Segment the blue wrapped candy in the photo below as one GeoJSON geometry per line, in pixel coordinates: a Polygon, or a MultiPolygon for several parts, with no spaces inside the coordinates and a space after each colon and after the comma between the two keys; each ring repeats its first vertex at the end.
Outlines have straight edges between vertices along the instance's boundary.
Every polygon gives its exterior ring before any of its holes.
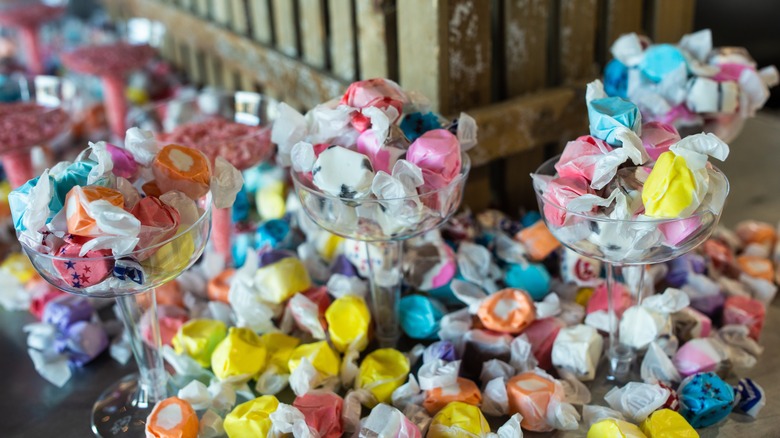
{"type": "Polygon", "coordinates": [[[236,267],[241,267],[245,262],[247,253],[254,248],[254,233],[248,232],[244,232],[242,233],[237,233],[233,236],[232,251],[232,255],[233,261],[236,267]]]}
{"type": "Polygon", "coordinates": [[[657,83],[662,81],[665,76],[683,66],[687,65],[686,60],[680,49],[673,45],[669,44],[658,44],[649,47],[644,53],[642,60],[638,66],[643,75],[647,78],[657,83]]]}
{"type": "Polygon", "coordinates": [[[689,253],[672,260],[668,263],[669,270],[665,278],[666,281],[670,287],[679,288],[688,283],[688,276],[690,273],[703,274],[706,268],[706,262],[703,256],[697,254],[689,253]]]}
{"type": "Polygon", "coordinates": [[[534,210],[527,213],[521,218],[521,223],[524,228],[529,227],[534,224],[542,218],[539,212],[534,210]]]}
{"type": "Polygon", "coordinates": [[[699,373],[688,377],[681,383],[678,392],[680,403],[680,412],[693,427],[698,429],[716,424],[725,418],[731,413],[734,403],[735,396],[733,388],[714,373],[699,373]]]}
{"type": "Polygon", "coordinates": [[[444,307],[436,301],[428,297],[421,295],[409,295],[402,298],[400,304],[399,318],[401,327],[406,335],[414,339],[436,339],[439,328],[439,323],[445,312],[444,307]]]}
{"type": "Polygon", "coordinates": [[[621,62],[617,59],[613,59],[606,65],[604,73],[604,88],[606,93],[610,96],[615,96],[627,99],[628,75],[628,68],[621,62]]]}
{"type": "Polygon", "coordinates": [[[54,211],[58,211],[63,208],[67,193],[75,186],[87,186],[89,173],[92,170],[96,163],[90,160],[86,161],[79,161],[71,164],[63,171],[52,175],[53,192],[53,196],[49,206],[50,210],[54,211]]]}
{"type": "Polygon", "coordinates": [[[620,127],[625,127],[630,129],[637,133],[641,132],[641,117],[638,107],[633,103],[619,97],[608,97],[590,100],[587,105],[590,124],[590,132],[592,136],[603,140],[613,146],[621,146],[622,144],[615,136],[616,129],[620,127]]]}
{"type": "Polygon", "coordinates": [[[144,284],[145,274],[142,266],[134,260],[130,259],[120,259],[115,261],[113,271],[113,275],[120,280],[133,282],[140,285],[144,284]]]}
{"type": "Polygon", "coordinates": [[[547,270],[543,265],[534,263],[528,263],[524,264],[511,264],[507,267],[504,280],[507,287],[522,289],[528,292],[531,297],[536,301],[540,301],[549,293],[550,289],[551,277],[547,270]]]}
{"type": "Polygon", "coordinates": [[[746,414],[754,418],[756,418],[761,409],[766,405],[766,398],[764,390],[750,378],[744,378],[739,380],[738,384],[735,388],[737,402],[735,407],[735,411],[746,414]]]}
{"type": "Polygon", "coordinates": [[[424,350],[422,358],[424,364],[438,360],[443,360],[448,362],[453,361],[458,359],[457,351],[454,344],[450,341],[438,341],[431,344],[424,350]]]}
{"type": "Polygon", "coordinates": [[[232,208],[232,221],[235,223],[245,221],[249,219],[250,205],[249,198],[244,185],[243,184],[240,190],[237,194],[235,201],[232,208]]]}
{"type": "Polygon", "coordinates": [[[278,249],[283,245],[290,233],[290,224],[281,219],[271,219],[261,224],[256,231],[255,240],[255,245],[259,252],[263,252],[274,249],[278,249]]]}
{"type": "Polygon", "coordinates": [[[406,115],[403,119],[400,125],[401,130],[410,142],[414,142],[418,138],[426,132],[441,128],[441,124],[437,115],[431,112],[425,114],[418,112],[417,112],[406,115]]]}

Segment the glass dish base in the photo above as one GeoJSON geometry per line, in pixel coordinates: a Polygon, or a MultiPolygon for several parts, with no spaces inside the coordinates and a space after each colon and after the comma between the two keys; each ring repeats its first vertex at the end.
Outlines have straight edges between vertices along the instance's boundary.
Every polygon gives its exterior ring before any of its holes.
{"type": "Polygon", "coordinates": [[[145,393],[138,384],[139,374],[133,373],[116,382],[104,391],[93,406],[91,424],[92,432],[98,437],[122,437],[133,438],[146,436],[145,429],[147,418],[156,404],[148,400],[145,393]]]}

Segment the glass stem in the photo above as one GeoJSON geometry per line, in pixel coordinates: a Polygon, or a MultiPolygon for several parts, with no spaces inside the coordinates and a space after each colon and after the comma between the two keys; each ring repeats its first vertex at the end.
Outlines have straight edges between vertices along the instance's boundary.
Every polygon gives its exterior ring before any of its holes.
{"type": "Polygon", "coordinates": [[[120,309],[125,328],[129,337],[132,350],[139,369],[139,392],[136,399],[137,407],[151,406],[166,397],[166,391],[167,375],[163,365],[163,360],[160,352],[161,342],[155,290],[151,290],[142,293],[133,295],[123,295],[116,298],[120,309]],[[139,300],[150,304],[146,311],[148,320],[148,335],[144,338],[140,323],[145,310],[140,306],[139,300]]]}
{"type": "Polygon", "coordinates": [[[617,319],[613,294],[614,284],[614,264],[605,261],[607,295],[609,334],[609,342],[607,350],[610,353],[617,347],[617,319]]]}
{"type": "Polygon", "coordinates": [[[637,299],[637,305],[641,305],[643,301],[646,297],[645,296],[644,282],[646,274],[646,265],[640,265],[639,267],[640,269],[638,282],[637,299]]]}
{"type": "Polygon", "coordinates": [[[381,347],[394,347],[400,337],[398,310],[402,280],[402,241],[388,241],[387,242],[367,243],[366,248],[366,256],[368,261],[369,275],[373,308],[373,316],[376,322],[376,335],[381,347]],[[380,259],[381,263],[373,263],[376,258],[380,259]]]}

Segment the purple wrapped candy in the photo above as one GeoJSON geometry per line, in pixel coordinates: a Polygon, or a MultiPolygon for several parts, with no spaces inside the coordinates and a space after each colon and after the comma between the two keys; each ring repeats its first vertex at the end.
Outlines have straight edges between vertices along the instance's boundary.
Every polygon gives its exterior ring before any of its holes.
{"type": "Polygon", "coordinates": [[[666,276],[666,281],[670,287],[680,288],[686,284],[688,280],[688,274],[692,272],[699,274],[703,274],[706,268],[706,261],[701,255],[690,253],[672,260],[668,265],[669,270],[666,276]]]}
{"type": "Polygon", "coordinates": [[[423,363],[428,363],[439,359],[450,362],[459,359],[455,347],[455,346],[452,342],[444,340],[446,341],[438,341],[433,343],[426,348],[423,353],[423,363]]]}
{"type": "Polygon", "coordinates": [[[354,266],[345,255],[339,254],[334,260],[330,266],[331,274],[340,274],[344,275],[348,277],[354,277],[358,276],[357,270],[354,266]]]}
{"type": "Polygon", "coordinates": [[[723,294],[719,293],[717,294],[707,295],[691,298],[690,302],[690,306],[710,318],[714,325],[720,325],[721,317],[726,298],[723,294]]]}
{"type": "Polygon", "coordinates": [[[84,321],[79,321],[69,326],[67,329],[56,342],[57,349],[68,354],[70,362],[77,366],[82,366],[90,362],[107,348],[108,344],[108,337],[104,329],[101,325],[84,321]]]}
{"type": "Polygon", "coordinates": [[[86,298],[74,295],[63,295],[49,302],[44,309],[42,318],[43,322],[49,323],[55,325],[61,332],[65,332],[69,326],[77,322],[90,320],[94,311],[93,307],[86,298]]]}
{"type": "Polygon", "coordinates": [[[274,249],[264,252],[259,255],[259,267],[263,267],[277,262],[285,258],[293,257],[297,257],[296,254],[288,250],[277,249],[274,249]]]}

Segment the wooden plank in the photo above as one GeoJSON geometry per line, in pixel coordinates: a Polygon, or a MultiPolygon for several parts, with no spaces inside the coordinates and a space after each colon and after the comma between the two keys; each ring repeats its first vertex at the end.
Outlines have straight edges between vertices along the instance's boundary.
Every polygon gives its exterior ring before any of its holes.
{"type": "Polygon", "coordinates": [[[181,7],[185,9],[190,11],[194,11],[194,4],[195,0],[178,0],[179,3],[181,7]]]}
{"type": "Polygon", "coordinates": [[[245,35],[248,30],[248,15],[247,4],[245,0],[231,0],[231,13],[232,13],[230,26],[237,34],[245,35]]]}
{"type": "Polygon", "coordinates": [[[295,9],[293,0],[272,0],[272,5],[274,25],[275,45],[278,50],[287,55],[294,57],[298,55],[297,39],[295,27],[297,20],[295,14],[295,9]]]}
{"type": "Polygon", "coordinates": [[[232,1],[230,0],[217,0],[212,2],[212,13],[213,21],[217,23],[226,27],[230,27],[232,16],[232,9],[231,11],[232,1]]]}
{"type": "Polygon", "coordinates": [[[186,70],[193,83],[199,85],[204,84],[205,76],[202,53],[194,46],[190,45],[187,49],[188,57],[188,62],[186,70]]]}
{"type": "Polygon", "coordinates": [[[495,196],[494,192],[491,188],[491,171],[490,166],[484,166],[480,167],[474,167],[470,170],[468,181],[464,189],[464,194],[462,207],[467,207],[475,212],[480,212],[490,207],[495,196]]]}
{"type": "Polygon", "coordinates": [[[446,114],[454,114],[465,109],[489,103],[491,99],[491,55],[490,14],[491,2],[474,0],[433,0],[422,2],[414,0],[398,0],[399,77],[402,83],[407,89],[419,90],[431,100],[434,109],[446,114]]]}
{"type": "Polygon", "coordinates": [[[222,86],[221,76],[222,66],[219,60],[219,58],[211,54],[204,54],[203,56],[205,68],[205,84],[209,86],[218,88],[222,86]]]}
{"type": "Polygon", "coordinates": [[[235,70],[231,69],[229,65],[225,63],[221,63],[221,87],[229,91],[237,91],[239,88],[238,84],[236,81],[236,77],[235,70]]]}
{"type": "Polygon", "coordinates": [[[506,88],[508,97],[514,97],[530,91],[538,90],[544,87],[547,81],[547,54],[548,16],[550,12],[551,0],[507,0],[504,6],[504,21],[505,43],[504,52],[506,67],[506,88]]]}
{"type": "Polygon", "coordinates": [[[537,210],[536,198],[529,175],[535,171],[544,160],[545,156],[543,147],[535,147],[535,148],[509,156],[500,161],[499,164],[503,166],[504,181],[498,189],[500,191],[497,195],[502,201],[502,209],[515,217],[521,208],[532,209],[537,210]]]}
{"type": "Polygon", "coordinates": [[[373,0],[356,0],[356,10],[358,30],[358,56],[361,78],[390,77],[390,51],[392,47],[389,42],[387,15],[383,8],[382,4],[373,0]]]}
{"type": "Polygon", "coordinates": [[[559,61],[561,76],[561,80],[564,84],[580,79],[598,76],[598,67],[595,63],[597,0],[560,0],[560,44],[559,61]]]}
{"type": "Polygon", "coordinates": [[[677,43],[682,36],[692,31],[695,8],[695,0],[653,0],[653,4],[651,9],[652,13],[650,20],[651,25],[650,32],[651,37],[655,43],[677,43]]]}
{"type": "Polygon", "coordinates": [[[152,17],[163,24],[172,35],[181,41],[195,47],[204,52],[213,54],[236,70],[251,77],[256,82],[262,85],[265,93],[282,99],[297,107],[309,108],[342,94],[347,84],[331,75],[255,42],[173,7],[151,0],[108,0],[109,1],[126,1],[135,16],[152,17]]]}
{"type": "Polygon", "coordinates": [[[239,83],[240,90],[245,91],[255,91],[254,86],[255,88],[255,83],[254,78],[250,75],[243,73],[239,73],[240,81],[240,85],[239,83]]]}
{"type": "Polygon", "coordinates": [[[353,7],[352,0],[328,0],[328,10],[330,25],[330,47],[332,70],[336,76],[346,81],[351,81],[355,80],[357,76],[355,60],[355,29],[353,21],[353,7]]]}
{"type": "Polygon", "coordinates": [[[269,45],[272,43],[273,37],[270,12],[268,0],[249,0],[248,5],[248,11],[251,25],[252,37],[259,42],[269,45]]]}
{"type": "MultiPolygon", "coordinates": [[[[209,0],[193,0],[194,4],[194,10],[196,14],[203,18],[207,18],[210,16],[209,5],[209,0]]],[[[219,2],[223,2],[225,0],[218,0],[219,2]]]]}
{"type": "MultiPolygon", "coordinates": [[[[642,0],[606,0],[606,18],[605,22],[606,30],[606,48],[608,51],[613,42],[620,36],[624,34],[633,32],[642,33],[643,8],[643,4],[642,0]]],[[[607,59],[612,58],[608,54],[607,59]]]]}
{"type": "Polygon", "coordinates": [[[315,67],[324,69],[327,61],[326,56],[326,48],[327,44],[324,0],[299,0],[299,5],[301,28],[301,43],[303,60],[315,67]]]}

